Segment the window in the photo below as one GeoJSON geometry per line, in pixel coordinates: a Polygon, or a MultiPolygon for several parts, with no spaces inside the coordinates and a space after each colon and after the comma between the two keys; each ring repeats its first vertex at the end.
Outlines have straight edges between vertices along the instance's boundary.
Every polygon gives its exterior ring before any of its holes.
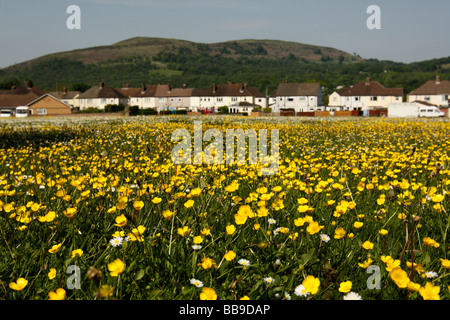
{"type": "Polygon", "coordinates": [[[378,101],[378,97],[376,96],[372,96],[370,99],[370,101],[378,101]]]}
{"type": "Polygon", "coordinates": [[[107,103],[106,99],[101,99],[101,104],[106,104],[107,103]]]}
{"type": "Polygon", "coordinates": [[[448,95],[443,95],[443,101],[447,101],[448,99],[448,95]]]}
{"type": "Polygon", "coordinates": [[[425,96],[424,99],[426,101],[430,101],[430,96],[425,96]]]}
{"type": "Polygon", "coordinates": [[[232,102],[236,102],[237,100],[237,98],[236,97],[232,97],[231,100],[232,102]]]}
{"type": "Polygon", "coordinates": [[[44,108],[40,109],[37,109],[37,115],[46,115],[47,113],[46,109],[44,108]]]}
{"type": "Polygon", "coordinates": [[[148,103],[151,102],[151,98],[145,98],[144,101],[148,103]]]}
{"type": "Polygon", "coordinates": [[[293,98],[289,98],[286,100],[290,101],[294,101],[294,99],[293,98]]]}
{"type": "Polygon", "coordinates": [[[305,101],[306,98],[303,96],[301,97],[299,97],[300,102],[301,101],[305,101]]]}
{"type": "Polygon", "coordinates": [[[397,96],[395,100],[398,101],[400,100],[400,97],[397,96]]]}
{"type": "Polygon", "coordinates": [[[91,104],[92,103],[92,99],[87,99],[87,104],[91,104]]]}
{"type": "Polygon", "coordinates": [[[359,101],[359,97],[355,97],[354,99],[355,101],[359,101]]]}
{"type": "Polygon", "coordinates": [[[223,100],[223,98],[221,97],[219,98],[217,98],[217,102],[222,102],[223,100]]]}

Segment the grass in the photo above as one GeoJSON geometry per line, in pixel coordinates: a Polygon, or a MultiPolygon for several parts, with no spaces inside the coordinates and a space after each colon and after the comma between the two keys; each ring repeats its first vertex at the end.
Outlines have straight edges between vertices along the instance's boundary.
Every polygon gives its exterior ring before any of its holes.
{"type": "Polygon", "coordinates": [[[448,137],[450,124],[447,120],[334,119],[257,118],[168,116],[164,117],[10,119],[0,122],[1,147],[0,152],[0,262],[1,299],[24,300],[57,298],[74,299],[241,299],[342,299],[352,292],[367,300],[449,298],[448,189],[450,184],[449,173],[448,137]],[[228,128],[278,129],[280,133],[280,155],[279,172],[270,176],[259,175],[259,165],[176,165],[171,162],[171,151],[176,142],[171,141],[171,135],[177,128],[186,128],[192,133],[194,119],[203,121],[203,131],[216,127],[223,132],[228,128]],[[74,266],[79,268],[81,276],[74,275],[74,266]],[[375,286],[367,285],[370,275],[375,286]]]}

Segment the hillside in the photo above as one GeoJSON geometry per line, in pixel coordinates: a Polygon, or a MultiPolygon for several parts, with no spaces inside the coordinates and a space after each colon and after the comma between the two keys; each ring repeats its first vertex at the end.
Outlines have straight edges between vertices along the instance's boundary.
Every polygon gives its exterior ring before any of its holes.
{"type": "Polygon", "coordinates": [[[108,85],[118,87],[123,85],[138,86],[142,83],[170,83],[174,86],[186,85],[197,88],[208,88],[213,83],[238,82],[246,82],[265,93],[271,94],[281,81],[300,82],[320,81],[325,88],[324,94],[330,93],[338,86],[349,86],[368,77],[389,87],[403,87],[406,94],[439,73],[442,79],[450,79],[450,57],[408,64],[372,59],[366,59],[332,48],[278,40],[241,40],[213,43],[199,43],[175,39],[137,37],[106,46],[101,46],[51,54],[17,64],[0,70],[0,89],[22,84],[26,80],[32,80],[35,85],[47,91],[64,88],[84,90],[102,81],[108,85]]]}
{"type": "Polygon", "coordinates": [[[293,42],[274,40],[241,40],[213,43],[197,43],[178,39],[135,37],[107,46],[101,46],[75,50],[47,55],[18,64],[13,67],[18,68],[29,67],[52,58],[68,59],[82,62],[84,64],[96,64],[103,63],[107,61],[125,57],[136,56],[147,58],[154,58],[159,52],[171,53],[188,52],[197,55],[203,54],[214,55],[219,55],[226,58],[229,57],[237,59],[246,56],[250,55],[255,58],[278,59],[292,55],[299,59],[305,59],[309,61],[319,61],[323,56],[334,60],[341,59],[348,61],[360,60],[360,58],[355,57],[347,53],[333,48],[316,46],[293,42]]]}

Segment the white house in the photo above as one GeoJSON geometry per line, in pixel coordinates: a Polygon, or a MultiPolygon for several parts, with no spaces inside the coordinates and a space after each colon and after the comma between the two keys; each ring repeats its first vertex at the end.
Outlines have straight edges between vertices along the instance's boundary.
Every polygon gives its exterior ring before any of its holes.
{"type": "Polygon", "coordinates": [[[273,112],[279,112],[285,110],[295,110],[295,112],[302,112],[315,111],[318,107],[322,105],[322,93],[320,84],[315,82],[311,83],[280,83],[276,91],[269,98],[269,107],[271,107],[273,112]]]}
{"type": "Polygon", "coordinates": [[[246,83],[240,84],[235,84],[230,82],[226,84],[215,84],[214,82],[210,89],[194,89],[191,98],[191,110],[194,111],[206,111],[205,110],[217,112],[221,106],[228,106],[230,113],[247,112],[251,112],[254,106],[258,105],[262,108],[267,107],[267,99],[257,88],[249,87],[246,83]]]}
{"type": "Polygon", "coordinates": [[[436,80],[430,80],[425,83],[417,89],[410,92],[407,97],[407,102],[422,101],[440,107],[449,107],[450,87],[450,81],[440,79],[440,76],[436,76],[436,80]]]}
{"type": "Polygon", "coordinates": [[[129,105],[133,106],[137,106],[141,109],[156,109],[156,98],[155,96],[158,85],[149,85],[141,84],[140,90],[134,90],[132,94],[129,97],[129,105]]]}
{"type": "Polygon", "coordinates": [[[369,77],[365,82],[360,82],[349,88],[342,88],[332,93],[329,97],[329,105],[330,109],[340,109],[346,111],[357,110],[361,111],[365,110],[381,108],[386,108],[391,103],[398,103],[403,101],[403,88],[386,88],[378,82],[371,82],[369,77]]]}
{"type": "Polygon", "coordinates": [[[78,91],[68,91],[67,88],[64,88],[60,91],[49,92],[51,95],[57,98],[66,104],[70,105],[73,108],[79,108],[79,101],[78,97],[82,94],[78,91]]]}
{"type": "Polygon", "coordinates": [[[103,82],[100,82],[98,86],[94,86],[78,96],[80,110],[83,110],[92,107],[100,109],[105,109],[105,106],[109,104],[117,105],[120,104],[127,105],[129,98],[120,92],[118,90],[108,86],[105,86],[103,82]]]}

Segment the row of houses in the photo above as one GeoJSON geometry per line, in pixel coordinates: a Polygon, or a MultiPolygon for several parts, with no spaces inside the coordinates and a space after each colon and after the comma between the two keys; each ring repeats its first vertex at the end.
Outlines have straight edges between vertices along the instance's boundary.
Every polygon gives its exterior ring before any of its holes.
{"type": "MultiPolygon", "coordinates": [[[[256,107],[263,109],[268,107],[275,113],[286,111],[302,112],[317,111],[351,111],[355,110],[362,111],[385,108],[391,103],[403,102],[404,88],[387,88],[378,82],[373,82],[369,78],[346,88],[339,88],[329,96],[328,106],[323,106],[321,84],[316,82],[306,83],[280,83],[276,91],[269,96],[264,95],[256,88],[250,87],[245,83],[212,84],[209,89],[200,89],[190,88],[184,85],[180,88],[174,88],[169,84],[145,85],[135,88],[124,85],[120,88],[114,88],[106,85],[102,82],[82,93],[63,89],[62,91],[45,93],[38,88],[27,83],[23,86],[6,90],[0,90],[0,109],[14,109],[20,106],[26,106],[30,108],[30,113],[37,115],[64,114],[70,113],[74,110],[84,110],[90,108],[104,109],[108,105],[124,105],[137,106],[141,109],[153,109],[159,112],[183,110],[194,112],[218,112],[220,107],[227,106],[230,113],[250,113],[256,107]]],[[[428,81],[418,88],[407,95],[406,102],[412,102],[416,101],[443,107],[449,107],[450,81],[441,81],[438,75],[436,79],[428,81]]]]}

